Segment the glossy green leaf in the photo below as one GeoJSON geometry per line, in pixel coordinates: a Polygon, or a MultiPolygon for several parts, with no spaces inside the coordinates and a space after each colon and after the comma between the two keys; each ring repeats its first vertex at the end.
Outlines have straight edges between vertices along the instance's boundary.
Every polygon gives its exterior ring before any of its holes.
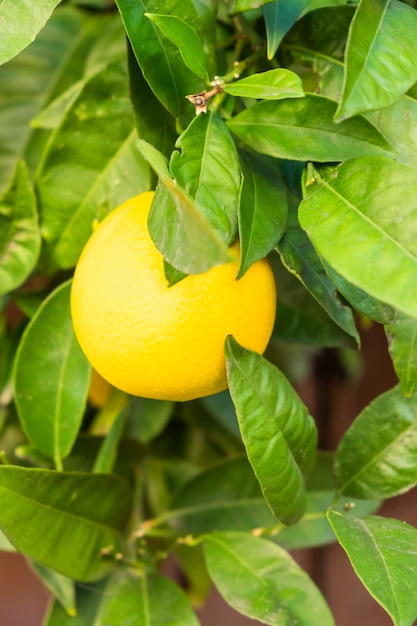
{"type": "Polygon", "coordinates": [[[297,522],[305,510],[305,489],[304,476],[308,474],[314,462],[317,433],[313,419],[309,416],[306,408],[283,374],[279,370],[260,355],[240,346],[233,337],[229,336],[226,341],[225,346],[227,372],[230,391],[236,410],[242,436],[248,457],[261,486],[263,494],[275,516],[280,520],[288,524],[297,522]]]}
{"type": "Polygon", "coordinates": [[[240,170],[238,157],[235,145],[228,129],[218,113],[210,112],[196,116],[188,127],[176,142],[177,151],[172,154],[170,165],[171,173],[180,187],[184,188],[195,201],[201,213],[212,226],[220,238],[229,246],[235,238],[237,227],[237,201],[240,184],[240,170]]]}
{"type": "MultiPolygon", "coordinates": [[[[174,117],[178,117],[185,113],[190,114],[190,107],[184,96],[200,92],[204,83],[189,70],[182,59],[178,47],[166,38],[152,21],[144,13],[158,13],[161,7],[158,0],[143,0],[133,3],[129,0],[117,0],[116,3],[121,14],[124,25],[135,55],[145,78],[152,90],[160,101],[174,117]]],[[[198,15],[191,0],[165,0],[163,7],[164,14],[169,16],[178,18],[198,32],[199,28],[198,15]]]]}
{"type": "Polygon", "coordinates": [[[282,40],[297,20],[308,3],[308,0],[274,0],[276,1],[265,4],[262,9],[265,22],[267,37],[267,54],[269,60],[273,58],[282,40]]]}
{"type": "Polygon", "coordinates": [[[417,382],[417,320],[400,313],[396,312],[394,319],[385,329],[388,338],[389,346],[389,351],[393,362],[394,368],[401,385],[402,392],[406,397],[410,397],[416,388],[417,382]]]}
{"type": "Polygon", "coordinates": [[[74,582],[69,578],[42,565],[36,562],[31,562],[30,565],[52,597],[59,601],[59,602],[67,614],[72,616],[76,616],[75,591],[74,582]]]}
{"type": "Polygon", "coordinates": [[[226,83],[223,88],[223,91],[231,95],[249,98],[260,98],[268,100],[274,100],[288,98],[297,98],[305,96],[300,77],[293,72],[284,68],[280,68],[253,74],[245,78],[236,81],[232,83],[226,83]]]}
{"type": "Polygon", "coordinates": [[[330,510],[328,516],[340,543],[346,552],[356,573],[369,592],[388,613],[396,626],[412,626],[417,618],[417,601],[415,595],[415,590],[417,583],[417,555],[416,550],[417,530],[402,521],[373,516],[359,519],[330,510]]]}
{"type": "Polygon", "coordinates": [[[95,475],[79,473],[65,473],[39,469],[28,469],[9,465],[0,467],[0,527],[17,549],[30,558],[66,576],[80,580],[93,580],[104,576],[114,565],[114,561],[101,555],[101,551],[106,548],[115,552],[122,551],[120,532],[124,527],[130,514],[131,494],[128,483],[113,475],[95,475]]]}
{"type": "Polygon", "coordinates": [[[152,239],[166,261],[175,268],[186,274],[206,272],[210,267],[229,261],[230,257],[224,244],[218,237],[212,226],[202,214],[186,192],[172,182],[166,180],[157,187],[152,204],[148,222],[149,229],[152,239]],[[169,188],[165,185],[169,183],[169,188]]]}
{"type": "Polygon", "coordinates": [[[60,0],[43,0],[37,4],[36,8],[23,0],[13,0],[13,2],[2,2],[0,5],[0,31],[2,34],[0,45],[0,65],[10,60],[18,54],[31,43],[32,43],[39,32],[44,26],[50,17],[55,7],[59,4],[60,0]]]}
{"type": "Polygon", "coordinates": [[[288,204],[286,188],[274,161],[260,155],[242,152],[240,156],[242,171],[242,181],[239,198],[238,218],[241,253],[240,266],[238,278],[242,276],[253,263],[267,256],[278,242],[285,230],[287,223],[288,204]]]}
{"type": "Polygon", "coordinates": [[[15,399],[21,423],[30,442],[42,452],[54,460],[59,468],[62,459],[69,454],[79,430],[87,398],[90,374],[90,365],[82,353],[74,334],[70,312],[70,282],[66,282],[57,288],[44,302],[28,325],[22,338],[16,357],[14,373],[15,399]]]}
{"type": "Polygon", "coordinates": [[[53,134],[37,178],[37,188],[41,210],[42,235],[46,241],[43,256],[51,267],[73,267],[91,232],[94,219],[111,210],[132,196],[150,187],[148,169],[135,145],[135,136],[132,132],[133,119],[128,96],[128,83],[124,65],[117,62],[106,67],[87,82],[67,113],[62,123],[53,134]],[[72,184],[77,179],[77,185],[72,184]]]}
{"type": "MultiPolygon", "coordinates": [[[[304,29],[296,36],[290,37],[287,47],[298,61],[308,64],[318,76],[320,93],[333,99],[340,100],[343,86],[343,54],[347,31],[352,17],[352,8],[346,7],[332,12],[320,11],[313,12],[302,23],[304,29]]],[[[398,155],[399,161],[412,167],[417,168],[417,96],[412,89],[393,105],[367,113],[367,119],[376,126],[385,137],[398,155]]]]}
{"type": "Polygon", "coordinates": [[[278,287],[277,310],[274,328],[273,337],[287,343],[304,344],[312,346],[343,347],[355,347],[353,338],[345,333],[329,316],[324,309],[303,285],[301,281],[288,271],[274,258],[274,270],[278,287]]]}
{"type": "Polygon", "coordinates": [[[417,176],[413,170],[403,165],[387,159],[375,158],[361,158],[342,164],[327,178],[320,178],[306,190],[311,192],[300,205],[299,214],[300,224],[306,231],[317,251],[332,268],[350,282],[362,289],[375,298],[393,306],[408,315],[417,318],[417,285],[415,278],[417,267],[417,252],[415,228],[417,209],[417,176]]]}
{"type": "Polygon", "coordinates": [[[0,296],[17,288],[28,278],[36,263],[40,252],[40,234],[38,220],[36,200],[32,186],[30,182],[26,166],[23,161],[19,161],[9,188],[0,198],[0,296]]]}
{"type": "Polygon", "coordinates": [[[188,24],[179,18],[173,15],[163,15],[150,13],[143,14],[152,21],[170,41],[176,45],[186,66],[196,75],[209,83],[210,79],[204,49],[200,39],[196,31],[188,24]]]}
{"type": "Polygon", "coordinates": [[[337,106],[334,101],[319,95],[307,94],[304,98],[260,102],[243,111],[228,121],[229,128],[245,143],[255,150],[273,157],[303,161],[308,160],[321,162],[340,161],[362,156],[393,156],[393,152],[385,139],[374,126],[365,119],[359,117],[337,124],[332,120],[337,106]]]}
{"type": "Polygon", "coordinates": [[[139,573],[132,569],[117,574],[111,579],[106,591],[98,617],[97,626],[124,626],[128,623],[132,626],[198,626],[199,624],[185,593],[180,587],[171,580],[157,573],[139,573]]]}
{"type": "Polygon", "coordinates": [[[346,333],[354,338],[359,346],[360,340],[359,335],[355,325],[352,310],[344,304],[337,291],[336,287],[327,274],[321,261],[304,231],[299,227],[296,211],[290,210],[289,226],[277,247],[278,252],[285,267],[298,278],[310,293],[325,310],[333,321],[341,327],[346,333]]]}
{"type": "Polygon", "coordinates": [[[417,420],[416,393],[408,398],[404,397],[398,385],[375,399],[365,408],[346,432],[339,445],[335,460],[335,471],[338,490],[345,495],[362,498],[388,498],[406,491],[417,484],[417,420]]]}
{"type": "Polygon", "coordinates": [[[276,521],[264,499],[258,482],[248,461],[244,457],[221,462],[206,470],[194,477],[183,486],[174,498],[167,512],[162,514],[162,519],[169,521],[179,533],[198,535],[213,531],[236,530],[252,530],[256,528],[275,525],[276,521]]]}
{"type": "Polygon", "coordinates": [[[417,11],[398,0],[361,0],[351,25],[346,53],[346,63],[342,99],[335,116],[339,121],[360,113],[385,107],[395,103],[417,80],[417,61],[415,53],[415,40],[417,29],[417,11]],[[399,39],[401,43],[400,52],[398,46],[399,39]]]}
{"type": "Polygon", "coordinates": [[[273,626],[281,626],[288,624],[332,626],[334,622],[330,610],[320,592],[305,572],[300,568],[286,551],[268,541],[242,533],[215,533],[206,536],[204,543],[204,551],[209,572],[218,590],[228,603],[237,611],[251,618],[273,626]]]}

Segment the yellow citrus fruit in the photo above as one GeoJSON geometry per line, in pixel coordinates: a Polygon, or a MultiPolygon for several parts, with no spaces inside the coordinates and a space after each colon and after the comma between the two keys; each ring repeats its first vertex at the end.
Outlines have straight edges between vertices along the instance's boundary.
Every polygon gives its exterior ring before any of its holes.
{"type": "Polygon", "coordinates": [[[239,247],[236,243],[231,249],[234,260],[212,268],[203,274],[192,274],[170,288],[164,275],[163,258],[150,238],[146,222],[154,192],[147,192],[131,199],[107,216],[94,232],[84,248],[75,271],[71,295],[71,306],[74,329],[82,349],[93,367],[114,386],[131,394],[151,398],[183,401],[219,392],[227,387],[224,348],[225,337],[230,333],[245,347],[262,353],[268,343],[274,323],[276,304],[275,282],[271,268],[266,260],[256,262],[240,280],[236,280],[239,264],[239,247]]]}
{"type": "Polygon", "coordinates": [[[111,393],[112,387],[107,380],[106,380],[93,368],[92,370],[90,384],[88,394],[88,399],[92,406],[96,408],[102,408],[107,402],[111,393]]]}

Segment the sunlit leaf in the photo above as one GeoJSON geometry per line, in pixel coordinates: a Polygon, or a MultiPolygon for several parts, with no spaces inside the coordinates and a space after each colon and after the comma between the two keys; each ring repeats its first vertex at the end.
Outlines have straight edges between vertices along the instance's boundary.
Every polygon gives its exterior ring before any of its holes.
{"type": "Polygon", "coordinates": [[[102,577],[114,566],[114,562],[100,553],[104,549],[116,552],[123,550],[120,533],[126,524],[131,505],[131,494],[128,484],[118,477],[111,475],[97,475],[78,473],[65,473],[40,469],[30,469],[8,465],[0,467],[0,527],[17,549],[30,558],[66,576],[80,580],[93,580],[102,577]]]}
{"type": "Polygon", "coordinates": [[[30,2],[29,4],[24,0],[13,0],[13,2],[2,2],[0,5],[0,31],[2,35],[0,42],[0,64],[4,63],[18,54],[32,42],[48,20],[56,6],[59,4],[60,0],[42,0],[35,8],[30,2]],[[19,25],[18,30],[15,25],[19,25]]]}
{"type": "Polygon", "coordinates": [[[340,543],[346,552],[356,573],[369,592],[391,617],[395,626],[412,626],[417,616],[417,603],[414,592],[417,582],[417,554],[416,550],[417,530],[402,521],[373,516],[359,519],[330,510],[328,516],[340,543]]]}
{"type": "Polygon", "coordinates": [[[70,451],[77,435],[85,407],[90,377],[90,365],[82,353],[74,334],[70,312],[70,282],[66,282],[56,289],[44,302],[30,322],[25,331],[16,356],[14,375],[15,398],[20,420],[25,432],[31,443],[46,455],[55,460],[59,467],[62,460],[70,451]]]}
{"type": "Polygon", "coordinates": [[[306,408],[283,374],[273,365],[264,359],[261,355],[241,347],[230,335],[225,345],[227,372],[230,391],[236,410],[242,437],[248,457],[261,486],[264,496],[275,516],[285,523],[296,523],[303,513],[305,508],[305,487],[304,476],[308,474],[314,462],[316,442],[316,427],[306,408]]]}
{"type": "Polygon", "coordinates": [[[223,88],[223,91],[231,95],[249,98],[260,98],[270,100],[274,100],[286,98],[296,98],[305,96],[300,77],[293,72],[284,68],[280,68],[257,73],[231,83],[226,83],[223,88]]]}
{"type": "Polygon", "coordinates": [[[275,101],[262,101],[246,109],[228,121],[229,128],[245,143],[255,150],[273,157],[296,160],[308,160],[320,162],[339,161],[361,156],[391,156],[393,152],[384,137],[366,119],[358,117],[338,124],[332,120],[337,106],[336,102],[322,96],[307,93],[304,98],[297,98],[275,101]]]}
{"type": "Polygon", "coordinates": [[[415,278],[417,267],[417,252],[415,228],[417,212],[417,176],[413,170],[394,161],[378,158],[361,158],[342,164],[327,178],[320,178],[306,190],[308,195],[300,205],[299,214],[300,224],[306,231],[317,251],[331,267],[348,281],[367,292],[371,296],[393,306],[408,315],[417,318],[417,285],[415,278]]]}
{"type": "Polygon", "coordinates": [[[302,626],[317,624],[324,626],[334,626],[334,621],[331,612],[321,594],[309,577],[295,562],[286,551],[268,541],[242,533],[213,533],[206,536],[204,543],[204,551],[209,572],[218,590],[229,604],[239,612],[251,618],[273,626],[280,626],[293,623],[302,626]]]}
{"type": "Polygon", "coordinates": [[[228,129],[218,114],[209,111],[207,114],[196,116],[189,126],[179,138],[176,143],[176,150],[171,157],[170,170],[177,183],[190,194],[204,216],[225,243],[230,245],[235,238],[237,226],[237,200],[240,184],[240,168],[236,148],[228,129]]]}
{"type": "Polygon", "coordinates": [[[351,24],[348,42],[342,99],[335,116],[339,120],[368,111],[383,108],[396,102],[417,80],[417,61],[415,53],[415,39],[417,28],[417,11],[399,0],[361,0],[351,24]],[[399,36],[401,41],[400,52],[397,45],[399,36]]]}
{"type": "Polygon", "coordinates": [[[335,471],[338,490],[345,495],[362,498],[379,498],[384,499],[404,492],[417,484],[417,422],[416,393],[408,398],[404,397],[399,386],[397,386],[374,399],[360,414],[345,434],[340,443],[335,457],[335,471]]]}

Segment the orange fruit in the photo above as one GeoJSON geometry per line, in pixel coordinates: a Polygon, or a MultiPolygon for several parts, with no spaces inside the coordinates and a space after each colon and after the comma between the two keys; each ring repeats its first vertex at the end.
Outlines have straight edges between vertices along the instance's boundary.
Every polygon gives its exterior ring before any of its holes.
{"type": "Polygon", "coordinates": [[[74,274],[71,296],[71,306],[74,329],[81,347],[90,362],[100,375],[114,386],[131,394],[150,398],[183,401],[216,393],[227,388],[224,348],[225,337],[231,333],[241,345],[260,353],[264,351],[272,332],[276,307],[275,281],[269,264],[265,259],[255,263],[240,280],[236,280],[239,264],[239,247],[236,243],[231,249],[234,260],[212,268],[203,274],[192,274],[170,288],[164,275],[163,258],[149,236],[147,220],[154,192],[147,192],[131,199],[107,216],[94,232],[84,248],[74,274]]]}

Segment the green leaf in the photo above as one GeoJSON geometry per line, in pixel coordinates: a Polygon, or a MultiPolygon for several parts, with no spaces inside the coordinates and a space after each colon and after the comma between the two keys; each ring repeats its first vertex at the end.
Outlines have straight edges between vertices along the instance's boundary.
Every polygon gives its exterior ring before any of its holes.
{"type": "Polygon", "coordinates": [[[211,111],[204,115],[196,116],[188,127],[176,142],[177,151],[172,154],[170,165],[171,172],[178,185],[186,190],[189,195],[193,198],[201,213],[212,226],[222,241],[229,246],[235,238],[237,227],[237,201],[240,185],[240,170],[238,156],[234,142],[225,124],[218,114],[211,111]]]}
{"type": "Polygon", "coordinates": [[[94,473],[112,473],[117,456],[119,443],[122,435],[126,416],[126,411],[124,408],[116,417],[111,425],[109,431],[106,435],[101,446],[94,465],[93,470],[94,473]]]}
{"type": "MultiPolygon", "coordinates": [[[[0,67],[0,83],[2,87],[2,95],[0,103],[0,144],[3,148],[0,152],[0,190],[8,185],[18,158],[25,158],[27,163],[30,155],[31,168],[36,164],[42,151],[43,143],[39,144],[40,135],[44,140],[44,134],[31,130],[30,121],[45,105],[49,100],[60,93],[62,82],[79,80],[84,68],[86,52],[85,46],[90,37],[96,35],[86,25],[90,24],[84,14],[69,7],[56,10],[34,43],[13,60],[0,67]],[[80,47],[84,58],[79,59],[80,47]]],[[[103,27],[102,21],[95,17],[98,29],[103,27]]]]}
{"type": "Polygon", "coordinates": [[[309,0],[277,0],[264,5],[262,9],[265,22],[267,37],[267,56],[269,60],[273,58],[282,40],[300,16],[307,4],[309,0]]]}
{"type": "Polygon", "coordinates": [[[416,388],[417,382],[417,319],[409,317],[397,311],[392,322],[385,327],[386,332],[389,344],[389,351],[393,362],[394,368],[400,382],[402,391],[406,397],[410,397],[416,388]]]}
{"type": "Polygon", "coordinates": [[[162,513],[161,518],[170,522],[179,533],[198,535],[213,531],[236,530],[252,530],[256,528],[275,525],[277,522],[266,503],[257,480],[251,466],[244,457],[223,461],[200,473],[185,484],[174,497],[167,512],[162,513]]]}
{"type": "Polygon", "coordinates": [[[18,161],[16,167],[14,175],[9,188],[0,198],[0,296],[20,286],[28,277],[36,264],[40,251],[40,233],[38,223],[36,200],[32,186],[30,182],[26,166],[23,161],[18,161]]]}
{"type": "Polygon", "coordinates": [[[41,210],[42,234],[45,240],[43,257],[52,270],[58,267],[72,267],[92,231],[93,220],[103,213],[108,212],[126,200],[149,187],[148,168],[136,150],[135,137],[132,131],[133,120],[128,94],[128,82],[124,65],[118,62],[107,66],[89,80],[66,114],[63,121],[53,134],[37,177],[37,188],[41,210]],[[72,183],[77,179],[77,186],[72,183]]]}
{"type": "Polygon", "coordinates": [[[329,316],[324,309],[303,285],[301,281],[288,271],[273,256],[272,260],[278,288],[277,309],[273,335],[277,339],[293,344],[304,344],[312,346],[343,347],[354,347],[352,336],[346,334],[329,316]]]}
{"type": "Polygon", "coordinates": [[[238,220],[239,226],[239,236],[241,251],[241,257],[238,278],[242,277],[252,264],[268,255],[284,233],[287,223],[288,204],[287,199],[287,191],[274,161],[260,155],[241,152],[242,181],[239,198],[238,220]]]}
{"type": "Polygon", "coordinates": [[[164,15],[148,13],[143,14],[152,21],[170,41],[176,45],[186,66],[196,75],[209,83],[210,79],[204,49],[199,36],[195,30],[188,24],[176,16],[170,15],[164,15]]]}
{"type": "MultiPolygon", "coordinates": [[[[327,519],[326,512],[330,506],[334,504],[334,492],[328,492],[307,494],[306,509],[305,514],[297,524],[284,527],[277,532],[274,528],[272,532],[264,534],[263,536],[273,541],[287,550],[294,550],[327,546],[335,542],[336,538],[334,532],[327,519]]],[[[357,515],[373,513],[379,508],[379,501],[366,500],[353,502],[344,497],[343,501],[349,508],[352,504],[357,515]]]]}
{"type": "Polygon", "coordinates": [[[391,148],[379,131],[365,119],[360,117],[338,124],[332,120],[337,106],[334,101],[319,95],[308,94],[303,98],[289,99],[278,101],[262,101],[243,111],[228,121],[229,128],[245,143],[255,150],[273,157],[303,161],[308,160],[321,162],[340,161],[362,156],[389,156],[394,154],[391,148]]]}
{"type": "MultiPolygon", "coordinates": [[[[202,81],[192,73],[182,60],[178,47],[166,38],[152,21],[144,13],[158,13],[160,6],[159,0],[140,0],[134,3],[129,0],[117,0],[116,3],[121,14],[124,25],[134,53],[145,78],[154,93],[160,101],[173,116],[177,117],[190,112],[189,104],[185,98],[187,94],[199,93],[203,85],[202,81]]],[[[169,16],[178,18],[198,32],[199,28],[198,15],[191,0],[165,0],[163,7],[164,13],[169,16]]]]}
{"type": "Polygon", "coordinates": [[[306,231],[317,251],[331,267],[348,281],[367,292],[371,296],[388,304],[413,317],[417,317],[417,285],[415,278],[417,267],[417,252],[415,228],[417,212],[417,175],[412,169],[390,160],[381,158],[360,158],[340,165],[327,179],[320,178],[307,189],[310,193],[301,204],[299,210],[300,224],[306,231]]]}
{"type": "Polygon", "coordinates": [[[233,83],[226,83],[223,88],[223,91],[231,95],[247,98],[261,98],[267,100],[274,100],[288,98],[297,98],[305,96],[300,77],[292,71],[282,68],[256,73],[233,83]]]}
{"type": "Polygon", "coordinates": [[[225,246],[211,225],[203,215],[185,191],[170,181],[164,179],[164,184],[158,184],[152,204],[148,222],[149,231],[154,242],[166,261],[175,268],[186,274],[205,272],[213,266],[229,261],[230,257],[225,246]]]}
{"type": "Polygon", "coordinates": [[[171,181],[172,179],[168,165],[168,161],[164,154],[163,154],[152,144],[140,138],[137,142],[138,148],[141,153],[150,166],[162,181],[171,181]]]}
{"type": "Polygon", "coordinates": [[[59,602],[55,601],[50,604],[42,626],[91,626],[96,624],[96,620],[103,597],[104,587],[104,582],[86,585],[76,585],[76,615],[68,615],[59,602]]]}
{"type": "Polygon", "coordinates": [[[377,498],[384,499],[405,492],[417,484],[417,423],[416,394],[408,398],[404,398],[399,385],[378,397],[365,408],[350,427],[339,444],[335,460],[335,471],[338,490],[345,495],[361,498],[377,498]]]}
{"type": "Polygon", "coordinates": [[[353,518],[334,511],[329,511],[328,516],[340,543],[347,554],[357,575],[372,596],[388,613],[396,626],[412,626],[417,616],[417,601],[414,593],[417,583],[417,557],[416,552],[417,530],[402,521],[373,516],[362,519],[353,518]]]}
{"type": "Polygon", "coordinates": [[[128,61],[130,93],[138,136],[168,157],[171,155],[178,134],[175,127],[175,119],[160,102],[152,91],[150,87],[145,79],[132,50],[129,42],[128,45],[128,61]]]}
{"type": "Polygon", "coordinates": [[[131,509],[131,493],[128,484],[118,477],[111,475],[98,475],[23,468],[9,465],[0,467],[0,527],[17,549],[30,558],[68,577],[86,581],[101,578],[113,567],[114,562],[101,556],[101,550],[111,548],[116,553],[122,550],[120,532],[125,526],[131,509]]]}
{"type": "Polygon", "coordinates": [[[251,618],[273,626],[281,626],[288,624],[330,626],[334,625],[334,620],[322,595],[308,576],[295,562],[286,551],[266,540],[237,532],[235,533],[215,533],[206,536],[204,543],[204,551],[209,572],[218,590],[228,603],[237,611],[251,618]]]}
{"type": "Polygon", "coordinates": [[[54,252],[54,257],[61,268],[74,267],[83,248],[93,231],[93,226],[98,218],[104,218],[107,214],[130,198],[149,189],[150,185],[149,170],[138,148],[136,131],[132,131],[119,148],[117,152],[100,173],[98,173],[97,178],[67,222],[66,226],[62,230],[54,252]]]}
{"type": "Polygon", "coordinates": [[[340,292],[349,303],[353,306],[355,310],[375,321],[382,324],[391,324],[396,313],[392,308],[369,295],[368,293],[352,284],[337,273],[327,263],[323,262],[326,271],[332,281],[340,292]]]}
{"type": "Polygon", "coordinates": [[[304,476],[308,474],[314,462],[317,433],[313,419],[309,416],[306,408],[283,374],[273,365],[264,359],[261,355],[241,347],[230,335],[225,344],[227,373],[230,391],[235,406],[243,440],[249,460],[259,481],[265,498],[275,516],[285,524],[296,523],[305,510],[305,491],[304,476]]]}
{"type": "Polygon", "coordinates": [[[181,590],[179,586],[166,577],[156,573],[139,573],[131,569],[117,574],[111,579],[107,587],[100,611],[97,623],[101,626],[124,626],[128,623],[132,626],[198,626],[199,623],[189,603],[185,592],[181,590]]]}
{"type": "Polygon", "coordinates": [[[32,562],[29,564],[53,598],[57,599],[68,615],[75,616],[77,612],[75,601],[75,590],[74,583],[71,579],[56,572],[36,562],[32,562]]]}
{"type": "Polygon", "coordinates": [[[343,303],[334,284],[327,274],[321,261],[305,233],[299,225],[296,211],[292,210],[290,214],[290,223],[283,237],[278,244],[277,249],[281,256],[281,260],[286,268],[299,279],[335,323],[339,325],[347,334],[354,338],[359,346],[360,340],[355,324],[351,308],[343,303]]]}
{"type": "Polygon", "coordinates": [[[23,0],[13,0],[13,2],[2,2],[0,5],[0,31],[2,35],[0,46],[0,65],[10,60],[18,54],[31,43],[33,42],[39,32],[45,25],[60,0],[44,0],[35,8],[31,3],[29,4],[23,0]]]}
{"type": "Polygon", "coordinates": [[[147,444],[162,432],[165,428],[172,415],[175,406],[175,402],[143,398],[133,398],[127,410],[128,430],[129,434],[143,444],[147,444]]]}
{"type": "Polygon", "coordinates": [[[264,5],[274,0],[233,0],[232,7],[228,13],[231,14],[253,10],[259,8],[264,5]]]}
{"type": "Polygon", "coordinates": [[[415,40],[417,29],[417,11],[403,3],[396,0],[361,0],[351,24],[348,41],[342,99],[335,116],[339,121],[367,111],[383,108],[396,102],[417,80],[417,59],[415,53],[415,40]],[[398,47],[398,40],[401,40],[400,53],[398,47]]]}
{"type": "Polygon", "coordinates": [[[30,442],[42,452],[54,460],[59,468],[63,458],[69,454],[77,435],[85,407],[89,384],[90,372],[90,365],[82,353],[74,334],[70,312],[70,282],[66,282],[55,290],[44,302],[28,325],[22,338],[16,357],[14,372],[15,399],[22,426],[30,442]]]}

